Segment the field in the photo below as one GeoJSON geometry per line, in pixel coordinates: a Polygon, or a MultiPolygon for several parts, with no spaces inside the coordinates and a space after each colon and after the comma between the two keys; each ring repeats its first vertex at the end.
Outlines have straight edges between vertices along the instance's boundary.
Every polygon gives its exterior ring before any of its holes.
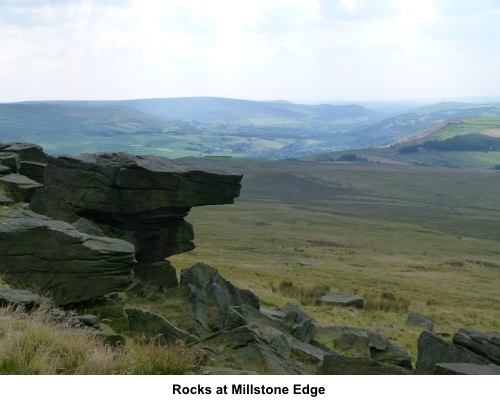
{"type": "Polygon", "coordinates": [[[354,154],[358,157],[373,162],[379,162],[406,165],[459,168],[492,169],[500,164],[500,151],[440,151],[421,148],[417,151],[409,153],[400,153],[400,148],[415,145],[420,145],[424,142],[433,140],[441,141],[461,135],[470,134],[480,134],[495,137],[500,136],[500,117],[473,117],[452,120],[429,126],[415,132],[405,140],[395,144],[379,148],[344,150],[301,157],[300,159],[306,161],[335,161],[345,154],[354,154]]]}
{"type": "Polygon", "coordinates": [[[234,205],[194,208],[187,219],[194,225],[196,250],[170,258],[175,267],[180,269],[202,261],[218,269],[224,277],[240,287],[251,289],[260,297],[263,306],[278,307],[289,301],[297,303],[313,316],[319,325],[346,325],[382,329],[386,335],[406,346],[415,358],[418,329],[404,325],[409,311],[418,311],[430,315],[437,321],[436,331],[446,337],[464,326],[485,331],[498,331],[500,327],[500,192],[499,173],[492,171],[428,168],[375,164],[353,164],[257,161],[238,159],[196,159],[196,163],[207,168],[222,167],[244,175],[242,193],[234,205]],[[299,296],[289,296],[280,286],[284,282],[310,292],[320,287],[360,294],[366,296],[366,308],[362,310],[317,306],[309,299],[299,296]]]}
{"type": "Polygon", "coordinates": [[[459,135],[473,133],[482,133],[491,136],[499,136],[500,126],[500,118],[496,117],[475,117],[471,118],[463,118],[455,123],[451,123],[444,128],[436,132],[432,136],[433,139],[442,140],[450,138],[459,135]]]}

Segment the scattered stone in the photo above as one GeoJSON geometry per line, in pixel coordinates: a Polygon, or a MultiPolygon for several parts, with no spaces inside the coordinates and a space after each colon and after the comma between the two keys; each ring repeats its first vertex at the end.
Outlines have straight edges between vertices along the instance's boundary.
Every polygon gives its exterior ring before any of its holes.
{"type": "Polygon", "coordinates": [[[297,339],[306,343],[310,343],[314,338],[319,328],[312,322],[312,318],[305,312],[297,306],[291,303],[288,303],[281,309],[286,315],[282,322],[286,326],[289,333],[297,339]]]}
{"type": "Polygon", "coordinates": [[[226,367],[200,367],[199,372],[196,374],[207,375],[257,375],[259,374],[253,371],[243,370],[239,370],[226,367]]]}
{"type": "Polygon", "coordinates": [[[338,339],[340,335],[346,331],[351,331],[357,333],[363,333],[368,335],[368,340],[370,349],[375,349],[381,351],[387,350],[388,344],[388,339],[382,334],[380,330],[365,329],[346,326],[334,326],[330,327],[324,327],[320,328],[316,337],[317,339],[334,341],[338,339]]]}
{"type": "Polygon", "coordinates": [[[173,342],[180,340],[190,343],[196,342],[200,339],[175,326],[164,318],[151,312],[134,308],[126,308],[125,311],[128,317],[130,332],[142,338],[150,340],[159,339],[160,341],[173,342]]]}
{"type": "Polygon", "coordinates": [[[0,306],[16,305],[21,305],[28,308],[32,308],[40,305],[41,301],[41,297],[33,292],[26,290],[15,289],[8,287],[4,286],[0,286],[0,306]]]}
{"type": "Polygon", "coordinates": [[[105,323],[118,333],[125,333],[129,331],[129,325],[128,318],[124,310],[124,304],[118,300],[107,296],[90,301],[86,301],[78,304],[73,304],[72,307],[79,313],[80,313],[98,316],[101,321],[105,323]]]}
{"type": "Polygon", "coordinates": [[[292,354],[292,350],[293,346],[290,340],[286,337],[285,333],[274,327],[267,325],[256,325],[254,324],[250,326],[252,330],[256,333],[267,342],[272,347],[284,358],[290,358],[292,354]]]}
{"type": "Polygon", "coordinates": [[[344,306],[349,306],[354,307],[359,309],[363,308],[364,302],[364,298],[360,296],[343,292],[331,292],[319,298],[318,304],[337,305],[344,306]]]}
{"type": "Polygon", "coordinates": [[[463,363],[440,363],[435,365],[435,374],[440,375],[500,375],[500,366],[493,364],[486,365],[482,365],[463,363]]]}
{"type": "Polygon", "coordinates": [[[181,269],[180,286],[191,290],[188,298],[195,318],[197,334],[202,337],[208,336],[218,331],[225,329],[230,329],[247,324],[242,306],[247,306],[258,310],[260,306],[257,296],[248,290],[239,289],[220,276],[217,270],[202,263],[199,263],[187,269],[181,269]]]}
{"type": "Polygon", "coordinates": [[[363,331],[346,330],[341,332],[339,336],[334,340],[335,350],[347,355],[359,357],[361,356],[368,357],[371,355],[368,334],[363,331]]]}
{"type": "Polygon", "coordinates": [[[290,358],[285,358],[247,326],[242,326],[234,329],[222,331],[203,340],[202,343],[219,349],[233,360],[240,368],[245,369],[251,367],[255,370],[259,370],[259,374],[290,375],[303,375],[312,374],[311,370],[300,363],[290,358]]]}
{"type": "Polygon", "coordinates": [[[87,315],[77,315],[70,318],[69,321],[72,324],[77,324],[79,323],[85,326],[91,327],[97,329],[101,328],[100,327],[100,319],[98,316],[85,314],[87,315]]]}
{"type": "Polygon", "coordinates": [[[416,312],[410,312],[405,323],[406,325],[415,326],[427,331],[432,332],[434,328],[434,319],[424,314],[416,312]]]}
{"type": "Polygon", "coordinates": [[[487,365],[489,362],[483,357],[479,356],[472,352],[460,346],[449,343],[443,340],[431,332],[426,331],[422,331],[418,339],[417,345],[418,353],[415,370],[417,374],[434,374],[436,364],[441,363],[466,363],[482,365],[487,365]]]}
{"type": "Polygon", "coordinates": [[[313,265],[309,262],[297,262],[298,265],[302,267],[308,267],[313,265]]]}
{"type": "Polygon", "coordinates": [[[500,333],[490,332],[481,332],[469,329],[460,329],[453,337],[453,342],[456,344],[468,349],[477,354],[485,357],[500,366],[500,333]]]}
{"type": "Polygon", "coordinates": [[[325,350],[312,344],[306,343],[295,338],[292,342],[292,358],[304,363],[316,366],[323,361],[325,355],[330,354],[335,351],[329,350],[325,350]]]}
{"type": "Polygon", "coordinates": [[[123,345],[126,342],[124,337],[114,331],[107,325],[101,323],[99,329],[92,328],[87,330],[88,332],[93,334],[104,341],[107,344],[111,346],[123,345]]]}
{"type": "Polygon", "coordinates": [[[286,314],[282,311],[274,309],[265,308],[261,307],[260,310],[260,311],[262,314],[267,316],[272,319],[279,320],[283,320],[286,316],[286,314]]]}
{"type": "Polygon", "coordinates": [[[389,364],[401,367],[409,370],[413,370],[413,366],[411,357],[408,351],[403,347],[397,343],[393,341],[389,340],[386,349],[384,350],[371,349],[371,358],[385,364],[389,364]]]}
{"type": "Polygon", "coordinates": [[[349,357],[336,353],[325,355],[322,363],[318,367],[317,374],[328,375],[403,375],[412,374],[409,370],[397,366],[389,365],[385,365],[377,361],[367,357],[349,357]]]}

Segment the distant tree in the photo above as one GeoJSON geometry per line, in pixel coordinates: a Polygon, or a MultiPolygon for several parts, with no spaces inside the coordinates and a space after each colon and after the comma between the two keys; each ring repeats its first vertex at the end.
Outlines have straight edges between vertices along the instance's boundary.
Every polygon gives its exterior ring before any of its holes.
{"type": "Polygon", "coordinates": [[[482,134],[468,134],[464,135],[459,135],[442,141],[434,140],[424,142],[422,146],[426,149],[441,151],[495,151],[500,150],[500,139],[482,134]]]}
{"type": "Polygon", "coordinates": [[[350,154],[345,154],[341,155],[338,161],[353,162],[358,160],[358,157],[353,153],[348,153],[350,154]]]}
{"type": "Polygon", "coordinates": [[[414,153],[418,152],[418,149],[420,145],[412,145],[410,146],[405,146],[400,148],[398,152],[401,153],[414,153]]]}

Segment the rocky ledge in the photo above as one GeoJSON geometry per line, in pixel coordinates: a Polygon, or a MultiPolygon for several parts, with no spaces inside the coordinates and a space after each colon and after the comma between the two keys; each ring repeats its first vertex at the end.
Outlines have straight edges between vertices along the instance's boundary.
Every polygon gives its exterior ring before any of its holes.
{"type": "Polygon", "coordinates": [[[107,292],[120,291],[130,282],[130,274],[134,272],[135,278],[161,288],[177,286],[178,282],[175,270],[165,258],[194,248],[192,226],[184,220],[192,207],[204,205],[231,204],[240,192],[241,175],[218,172],[209,172],[171,160],[155,156],[134,156],[123,153],[99,153],[74,156],[46,156],[39,146],[26,144],[0,144],[0,186],[3,190],[1,204],[29,203],[30,212],[3,214],[9,219],[4,221],[0,243],[3,270],[9,281],[26,286],[38,285],[52,293],[59,303],[77,302],[98,297],[107,292]],[[63,275],[72,274],[76,279],[60,279],[63,275]],[[87,282],[77,281],[79,277],[88,277],[87,282]],[[99,274],[98,267],[102,270],[99,278],[90,275],[99,274]],[[91,290],[90,284],[101,286],[91,290]],[[89,244],[96,248],[88,250],[89,244]]]}
{"type": "Polygon", "coordinates": [[[76,228],[69,224],[36,214],[28,210],[15,211],[0,219],[0,236],[1,262],[3,278],[9,284],[20,285],[48,292],[58,304],[76,303],[100,297],[108,293],[125,290],[132,281],[133,269],[135,262],[133,245],[120,239],[93,236],[79,232],[76,228]]]}

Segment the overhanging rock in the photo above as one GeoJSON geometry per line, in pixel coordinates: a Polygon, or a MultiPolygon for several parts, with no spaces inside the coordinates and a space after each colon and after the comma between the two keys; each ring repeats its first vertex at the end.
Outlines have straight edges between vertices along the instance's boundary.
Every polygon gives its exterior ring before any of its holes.
{"type": "Polygon", "coordinates": [[[164,262],[164,258],[194,249],[192,226],[183,219],[193,206],[231,204],[239,194],[242,175],[208,172],[161,157],[151,156],[134,156],[123,153],[101,153],[75,156],[59,156],[49,157],[44,177],[44,188],[37,191],[31,201],[31,209],[38,213],[71,223],[77,223],[80,218],[92,221],[107,236],[126,240],[135,246],[137,263],[136,274],[140,279],[142,269],[147,269],[147,278],[161,280],[165,277],[152,277],[150,264],[164,262]]]}

